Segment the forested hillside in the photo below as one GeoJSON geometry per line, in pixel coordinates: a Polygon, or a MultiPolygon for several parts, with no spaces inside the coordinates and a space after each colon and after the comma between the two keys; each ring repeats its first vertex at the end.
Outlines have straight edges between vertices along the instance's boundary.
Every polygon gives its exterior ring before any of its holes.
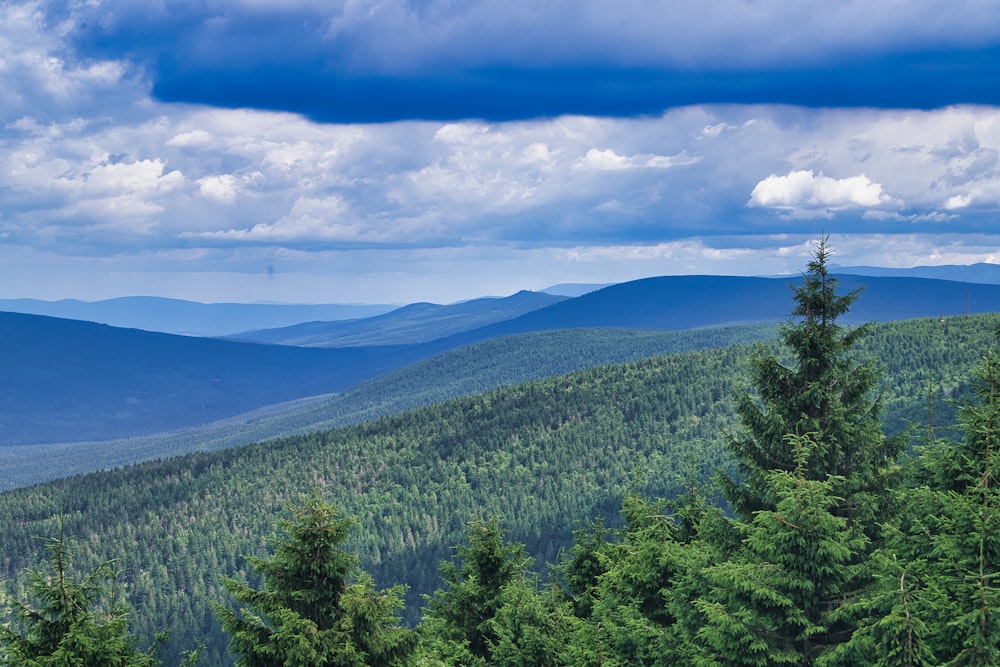
{"type": "Polygon", "coordinates": [[[188,453],[240,446],[272,438],[307,433],[353,424],[437,402],[604,364],[618,363],[676,352],[773,339],[777,325],[748,325],[681,331],[659,331],[583,329],[549,331],[494,338],[465,346],[384,374],[339,393],[275,405],[199,427],[165,433],[100,442],[29,445],[0,448],[0,467],[7,473],[0,480],[0,491],[72,475],[188,453]],[[46,460],[46,466],[38,466],[38,460],[46,460]]]}
{"type": "MultiPolygon", "coordinates": [[[[206,642],[206,664],[225,664],[225,641],[208,601],[224,601],[221,575],[248,577],[246,554],[262,554],[284,504],[299,493],[316,487],[359,523],[348,543],[380,586],[408,582],[408,619],[416,621],[421,595],[440,585],[436,564],[464,540],[468,518],[500,515],[515,540],[524,541],[540,572],[573,542],[572,531],[596,516],[618,526],[623,497],[635,492],[644,497],[672,497],[722,470],[734,470],[723,442],[736,425],[731,398],[748,371],[749,347],[737,346],[669,355],[627,364],[596,368],[447,402],[352,427],[216,452],[199,454],[51,483],[0,495],[0,575],[12,596],[25,596],[22,568],[41,562],[39,536],[53,536],[59,514],[65,514],[66,533],[79,537],[81,569],[112,558],[123,573],[119,581],[135,611],[135,629],[147,642],[158,629],[175,629],[163,655],[176,657],[180,648],[206,642]]],[[[917,436],[926,432],[928,404],[939,437],[954,423],[954,409],[943,399],[966,393],[972,367],[993,342],[998,316],[982,315],[879,325],[865,341],[859,353],[872,355],[886,366],[884,385],[888,428],[893,431],[913,420],[917,436]]]]}

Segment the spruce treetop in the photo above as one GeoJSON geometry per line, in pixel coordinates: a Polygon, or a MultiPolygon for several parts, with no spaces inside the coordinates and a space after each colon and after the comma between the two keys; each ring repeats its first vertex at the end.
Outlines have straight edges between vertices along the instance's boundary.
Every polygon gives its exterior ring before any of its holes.
{"type": "Polygon", "coordinates": [[[793,286],[793,317],[781,327],[780,339],[794,363],[787,365],[760,347],[750,362],[750,387],[738,395],[736,401],[741,428],[727,443],[740,468],[741,480],[722,478],[723,491],[739,515],[749,519],[756,510],[773,509],[776,500],[768,482],[769,471],[793,471],[801,466],[806,478],[822,481],[833,475],[844,479],[834,492],[845,499],[838,513],[853,516],[863,513],[869,520],[879,513],[877,496],[884,495],[892,466],[902,449],[902,439],[884,437],[881,423],[882,401],[876,390],[881,377],[872,360],[859,360],[852,349],[869,328],[868,324],[849,329],[838,323],[861,293],[859,289],[839,295],[837,278],[829,273],[828,262],[831,252],[825,239],[821,239],[800,283],[793,286]],[[810,449],[808,460],[798,461],[799,454],[788,445],[787,437],[814,433],[817,445],[810,449]]]}

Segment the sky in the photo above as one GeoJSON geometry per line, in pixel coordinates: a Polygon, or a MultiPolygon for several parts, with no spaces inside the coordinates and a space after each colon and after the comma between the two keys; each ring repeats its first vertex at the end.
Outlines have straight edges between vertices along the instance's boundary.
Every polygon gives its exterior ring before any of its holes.
{"type": "Polygon", "coordinates": [[[777,275],[803,271],[817,237],[828,236],[836,264],[900,267],[1000,261],[1000,0],[832,0],[504,0],[4,0],[0,13],[0,298],[97,299],[150,294],[206,302],[369,303],[449,302],[565,283],[605,283],[676,274],[777,275]]]}

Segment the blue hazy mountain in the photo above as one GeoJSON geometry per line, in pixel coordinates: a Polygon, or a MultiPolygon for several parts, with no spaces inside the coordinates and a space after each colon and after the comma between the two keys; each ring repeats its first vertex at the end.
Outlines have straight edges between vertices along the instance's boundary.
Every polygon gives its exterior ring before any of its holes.
{"type": "Polygon", "coordinates": [[[76,300],[47,301],[32,299],[0,299],[0,310],[95,322],[121,327],[196,336],[222,336],[248,330],[281,327],[312,320],[342,320],[372,317],[399,307],[385,304],[331,304],[309,305],[278,304],[204,303],[158,297],[134,296],[89,302],[76,300]]]}
{"type": "MultiPolygon", "coordinates": [[[[340,391],[387,372],[446,351],[498,336],[556,329],[604,327],[612,337],[617,329],[678,330],[729,324],[784,321],[791,307],[790,279],[749,278],[714,276],[674,276],[648,279],[619,284],[553,304],[504,321],[423,342],[396,345],[308,348],[178,336],[32,315],[0,313],[0,365],[4,370],[4,381],[0,388],[0,445],[112,439],[172,430],[212,422],[276,403],[340,391]]],[[[1000,286],[927,279],[841,275],[841,290],[865,286],[864,296],[850,313],[852,321],[885,321],[1000,311],[1000,286]]],[[[412,337],[426,336],[425,320],[420,325],[412,337]]],[[[395,340],[405,340],[404,328],[394,332],[395,340]]]]}
{"type": "Polygon", "coordinates": [[[164,431],[206,423],[283,401],[338,391],[381,373],[411,362],[414,351],[406,348],[327,349],[266,345],[150,332],[72,320],[16,313],[0,313],[0,365],[4,376],[0,388],[0,445],[111,439],[164,431]]]}
{"type": "Polygon", "coordinates": [[[422,343],[513,318],[560,302],[569,297],[538,292],[522,291],[505,298],[486,297],[447,305],[427,303],[414,303],[381,315],[358,320],[328,322],[320,321],[304,323],[282,328],[238,334],[230,338],[289,345],[333,347],[422,343]]]}
{"type": "MultiPolygon", "coordinates": [[[[664,276],[621,283],[552,305],[516,318],[454,336],[435,343],[454,346],[496,336],[561,328],[600,327],[671,330],[744,323],[785,321],[791,307],[791,288],[800,278],[772,278],[717,276],[664,276]]],[[[917,278],[840,275],[839,290],[863,289],[863,297],[856,302],[845,322],[888,321],[1000,311],[1000,285],[980,284],[917,278]]]]}
{"type": "Polygon", "coordinates": [[[1000,264],[982,263],[968,265],[919,266],[905,269],[865,266],[842,267],[834,265],[830,267],[838,273],[887,277],[914,277],[988,284],[1000,284],[1000,264]]]}

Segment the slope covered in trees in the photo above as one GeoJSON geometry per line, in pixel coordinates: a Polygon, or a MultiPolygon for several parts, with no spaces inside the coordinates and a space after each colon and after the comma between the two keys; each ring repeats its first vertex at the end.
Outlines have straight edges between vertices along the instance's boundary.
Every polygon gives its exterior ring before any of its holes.
{"type": "MultiPolygon", "coordinates": [[[[723,443],[736,426],[732,398],[745,371],[750,348],[737,346],[676,354],[627,364],[597,368],[444,403],[344,429],[264,443],[240,449],[192,455],[0,494],[0,575],[16,600],[26,595],[19,571],[42,560],[34,536],[52,535],[57,518],[64,510],[66,531],[78,538],[80,567],[89,568],[115,558],[134,613],[135,632],[146,641],[161,627],[176,629],[163,651],[167,657],[204,640],[209,664],[226,664],[226,642],[209,604],[226,600],[220,575],[244,578],[250,573],[245,556],[264,556],[275,519],[289,498],[317,487],[360,525],[347,543],[380,587],[408,582],[408,619],[416,621],[421,595],[441,585],[436,564],[465,539],[467,519],[488,514],[502,516],[512,538],[524,542],[539,569],[573,544],[573,530],[596,516],[616,527],[624,496],[677,498],[721,470],[735,471],[723,443]]],[[[974,316],[876,326],[858,350],[887,364],[884,399],[892,432],[908,419],[922,425],[929,401],[939,437],[951,421],[943,396],[965,394],[971,367],[992,342],[997,316],[974,316]]],[[[641,503],[632,503],[626,529],[638,535],[677,530],[659,525],[641,503]]]]}
{"type": "Polygon", "coordinates": [[[490,339],[420,361],[354,386],[339,393],[274,405],[199,427],[109,441],[0,447],[0,466],[6,473],[0,480],[0,491],[78,474],[187,453],[244,445],[272,438],[313,432],[357,423],[452,398],[485,392],[499,387],[557,375],[584,368],[677,352],[766,340],[774,335],[774,325],[750,325],[673,332],[594,329],[557,330],[490,339]],[[46,460],[46,466],[38,466],[38,460],[46,460]]]}

